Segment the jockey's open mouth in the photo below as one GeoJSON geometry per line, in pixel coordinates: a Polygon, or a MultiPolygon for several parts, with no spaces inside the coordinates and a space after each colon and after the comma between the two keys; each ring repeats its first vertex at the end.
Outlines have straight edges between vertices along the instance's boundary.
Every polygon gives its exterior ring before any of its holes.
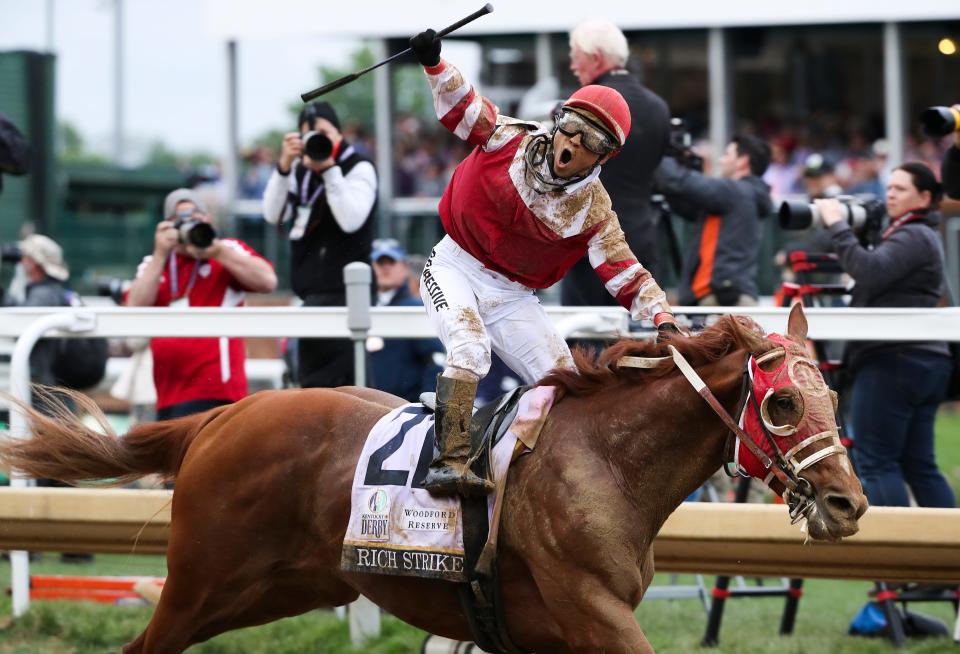
{"type": "Polygon", "coordinates": [[[568,165],[573,158],[573,153],[568,147],[564,147],[561,151],[559,155],[559,163],[563,166],[568,165]]]}

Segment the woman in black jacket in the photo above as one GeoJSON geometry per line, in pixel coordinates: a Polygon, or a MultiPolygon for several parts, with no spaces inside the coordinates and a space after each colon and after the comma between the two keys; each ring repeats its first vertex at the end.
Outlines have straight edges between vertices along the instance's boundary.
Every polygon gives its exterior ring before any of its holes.
{"type": "MultiPolygon", "coordinates": [[[[937,467],[934,454],[934,421],[939,404],[944,401],[953,364],[945,341],[876,342],[859,341],[848,344],[844,360],[853,377],[851,424],[856,444],[854,455],[865,492],[872,505],[909,506],[907,485],[920,507],[955,507],[954,494],[937,467]]],[[[838,200],[816,200],[844,269],[854,280],[851,307],[906,307],[929,308],[938,305],[944,286],[944,265],[937,227],[940,219],[936,211],[943,192],[932,171],[922,163],[906,163],[894,170],[887,185],[886,206],[891,220],[874,248],[863,247],[844,218],[838,200]]]]}

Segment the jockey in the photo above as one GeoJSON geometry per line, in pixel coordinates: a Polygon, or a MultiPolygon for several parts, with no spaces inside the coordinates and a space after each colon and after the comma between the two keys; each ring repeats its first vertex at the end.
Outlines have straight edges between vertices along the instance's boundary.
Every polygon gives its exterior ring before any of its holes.
{"type": "Polygon", "coordinates": [[[440,123],[476,148],[457,166],[438,208],[447,235],[433,249],[422,274],[421,297],[447,351],[446,368],[437,381],[436,431],[440,454],[431,464],[424,486],[433,494],[475,496],[491,492],[493,483],[474,474],[467,465],[470,449],[469,429],[477,385],[491,366],[491,348],[527,383],[534,383],[554,368],[575,368],[569,349],[539,303],[534,291],[554,285],[585,254],[608,291],[637,319],[651,318],[658,329],[678,330],[673,313],[660,287],[629,249],[607,193],[598,179],[600,166],[621,148],[630,128],[630,110],[621,95],[611,88],[593,85],[580,88],[563,104],[552,132],[538,124],[502,116],[490,101],[478,94],[455,67],[440,58],[441,43],[432,29],[414,36],[409,42],[426,72],[440,123]]]}

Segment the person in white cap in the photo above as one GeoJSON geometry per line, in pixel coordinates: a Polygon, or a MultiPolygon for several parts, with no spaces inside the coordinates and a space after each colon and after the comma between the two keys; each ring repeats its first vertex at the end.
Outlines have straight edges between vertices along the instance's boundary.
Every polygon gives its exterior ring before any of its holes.
{"type": "MultiPolygon", "coordinates": [[[[26,284],[23,300],[14,303],[18,306],[37,307],[60,307],[69,305],[69,292],[65,284],[69,277],[68,268],[64,262],[62,248],[46,235],[32,234],[17,244],[20,254],[20,265],[26,280],[26,284]]],[[[57,382],[54,368],[57,352],[57,341],[50,339],[43,339],[37,343],[31,353],[30,362],[31,383],[54,386],[57,382]]]]}

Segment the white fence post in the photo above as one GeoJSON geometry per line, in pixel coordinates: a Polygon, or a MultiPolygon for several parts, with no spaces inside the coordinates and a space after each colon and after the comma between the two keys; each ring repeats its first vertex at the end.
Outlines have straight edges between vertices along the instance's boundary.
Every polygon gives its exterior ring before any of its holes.
{"type": "MultiPolygon", "coordinates": [[[[351,333],[354,349],[355,386],[366,386],[366,341],[371,325],[370,309],[371,301],[371,268],[367,263],[353,262],[344,267],[344,280],[346,288],[347,312],[347,325],[351,333]]],[[[362,595],[349,606],[349,621],[351,640],[354,647],[361,647],[370,639],[380,635],[381,627],[379,607],[362,595]]]]}
{"type": "MultiPolygon", "coordinates": [[[[95,316],[71,311],[61,311],[46,315],[30,324],[17,339],[11,359],[10,380],[11,396],[28,406],[31,405],[30,355],[36,343],[47,332],[53,330],[86,331],[95,328],[95,316]]],[[[11,573],[12,610],[14,618],[23,615],[29,607],[29,562],[28,553],[24,551],[10,551],[11,573]]],[[[10,405],[10,432],[14,437],[23,438],[27,436],[27,417],[17,405],[10,405]]],[[[30,479],[14,469],[10,476],[10,487],[26,487],[32,484],[30,479]]]]}

